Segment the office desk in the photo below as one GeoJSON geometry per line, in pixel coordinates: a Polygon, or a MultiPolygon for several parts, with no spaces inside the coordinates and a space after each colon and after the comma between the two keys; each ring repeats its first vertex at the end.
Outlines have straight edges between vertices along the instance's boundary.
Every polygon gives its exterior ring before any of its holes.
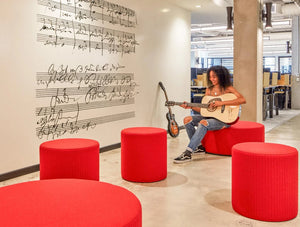
{"type": "Polygon", "coordinates": [[[284,109],[288,109],[289,98],[290,94],[290,86],[284,85],[276,85],[278,86],[273,86],[263,87],[263,119],[264,121],[267,117],[267,113],[269,110],[269,117],[272,118],[273,118],[273,113],[274,107],[276,111],[276,115],[280,114],[279,113],[279,104],[278,95],[280,95],[276,92],[281,92],[283,93],[285,97],[284,104],[284,109]],[[266,104],[269,102],[269,105],[266,104]]]}
{"type": "Polygon", "coordinates": [[[129,191],[121,187],[102,182],[89,180],[71,179],[54,179],[50,180],[44,180],[21,183],[0,188],[0,226],[52,226],[110,226],[142,226],[141,205],[139,201],[135,195],[129,191]]]}

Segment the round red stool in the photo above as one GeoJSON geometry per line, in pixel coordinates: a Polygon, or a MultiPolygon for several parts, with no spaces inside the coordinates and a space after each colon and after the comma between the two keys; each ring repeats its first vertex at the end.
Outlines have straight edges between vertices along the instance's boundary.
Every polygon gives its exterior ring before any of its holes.
{"type": "Polygon", "coordinates": [[[235,211],[244,216],[254,219],[264,221],[284,221],[292,219],[296,217],[298,212],[298,150],[292,147],[280,144],[256,142],[247,142],[234,145],[232,149],[232,206],[235,211]]]}
{"type": "Polygon", "coordinates": [[[149,127],[136,127],[132,128],[126,128],[121,131],[121,170],[122,178],[129,181],[138,182],[153,182],[165,179],[167,175],[167,131],[163,129],[159,128],[149,127]]]}
{"type": "Polygon", "coordinates": [[[208,131],[202,141],[202,145],[206,148],[206,152],[215,154],[224,155],[231,155],[231,150],[233,145],[240,143],[247,142],[264,142],[265,139],[264,132],[265,134],[264,125],[256,122],[246,121],[239,121],[228,128],[214,131],[208,131]]]}
{"type": "Polygon", "coordinates": [[[96,140],[77,138],[70,138],[66,139],[59,139],[45,142],[40,145],[40,179],[69,178],[73,178],[95,180],[99,180],[99,144],[96,140]]]}
{"type": "Polygon", "coordinates": [[[89,226],[93,227],[97,226],[108,227],[142,227],[142,209],[140,201],[133,193],[122,187],[102,182],[92,180],[72,179],[52,179],[50,180],[31,181],[3,187],[0,188],[0,214],[1,226],[24,226],[37,227],[62,226],[66,227],[70,226],[83,227],[89,226]]]}

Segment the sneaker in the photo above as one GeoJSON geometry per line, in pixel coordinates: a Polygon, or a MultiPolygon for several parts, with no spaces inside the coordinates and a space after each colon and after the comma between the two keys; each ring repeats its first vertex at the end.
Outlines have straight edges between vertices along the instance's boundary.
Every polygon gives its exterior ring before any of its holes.
{"type": "Polygon", "coordinates": [[[192,160],[192,152],[186,150],[186,151],[181,154],[181,155],[176,158],[175,158],[173,162],[176,163],[183,163],[188,162],[192,160]]]}
{"type": "Polygon", "coordinates": [[[205,154],[206,150],[205,149],[202,145],[199,145],[196,150],[191,154],[194,155],[198,155],[205,154]]]}

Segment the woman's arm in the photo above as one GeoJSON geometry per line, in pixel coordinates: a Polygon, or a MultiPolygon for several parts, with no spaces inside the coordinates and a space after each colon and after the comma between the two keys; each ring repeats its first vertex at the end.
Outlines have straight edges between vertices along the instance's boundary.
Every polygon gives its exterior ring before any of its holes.
{"type": "Polygon", "coordinates": [[[198,107],[191,107],[186,104],[185,105],[186,102],[183,103],[185,104],[180,105],[182,108],[187,109],[191,109],[195,111],[200,113],[200,109],[202,108],[198,107]]]}
{"type": "Polygon", "coordinates": [[[237,98],[232,100],[222,101],[214,101],[216,102],[212,105],[218,107],[216,106],[229,105],[239,105],[244,104],[246,103],[246,99],[243,96],[243,95],[238,92],[234,87],[230,86],[231,87],[226,88],[225,93],[230,93],[234,94],[237,98]]]}
{"type": "MultiPolygon", "coordinates": [[[[179,106],[183,107],[181,108],[188,109],[192,109],[192,110],[200,113],[201,108],[199,107],[190,107],[185,104],[183,104],[179,106]]],[[[209,89],[210,88],[206,88],[206,90],[205,95],[209,95],[210,94],[209,89]]]]}

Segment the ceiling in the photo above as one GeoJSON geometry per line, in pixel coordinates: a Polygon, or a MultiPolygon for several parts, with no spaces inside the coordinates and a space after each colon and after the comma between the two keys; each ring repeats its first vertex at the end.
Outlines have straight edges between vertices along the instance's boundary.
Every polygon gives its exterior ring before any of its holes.
{"type": "MultiPolygon", "coordinates": [[[[191,47],[192,51],[202,52],[206,55],[217,56],[232,54],[233,50],[233,43],[232,39],[233,35],[233,31],[227,31],[227,16],[226,7],[233,6],[233,0],[167,0],[191,12],[191,47]]],[[[300,0],[264,0],[263,3],[272,2],[272,29],[264,29],[264,55],[270,55],[275,54],[282,55],[287,54],[287,40],[291,43],[292,17],[294,15],[300,15],[300,0]]]]}

